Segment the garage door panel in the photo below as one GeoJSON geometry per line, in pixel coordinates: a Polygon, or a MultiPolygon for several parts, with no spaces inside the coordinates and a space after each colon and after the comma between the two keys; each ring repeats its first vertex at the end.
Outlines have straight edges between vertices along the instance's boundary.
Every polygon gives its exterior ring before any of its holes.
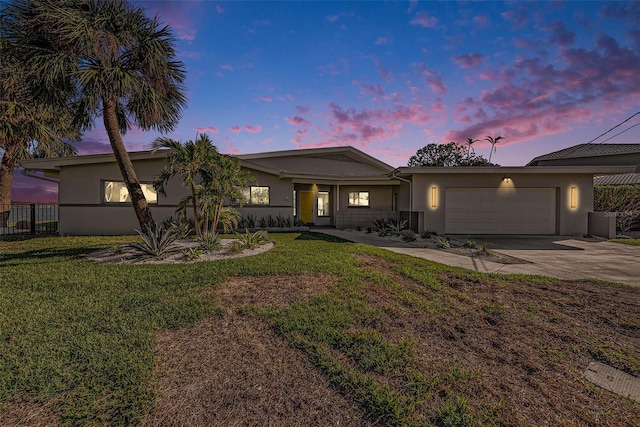
{"type": "Polygon", "coordinates": [[[446,192],[445,205],[445,232],[452,234],[555,234],[556,228],[556,193],[554,188],[447,188],[446,192]]]}

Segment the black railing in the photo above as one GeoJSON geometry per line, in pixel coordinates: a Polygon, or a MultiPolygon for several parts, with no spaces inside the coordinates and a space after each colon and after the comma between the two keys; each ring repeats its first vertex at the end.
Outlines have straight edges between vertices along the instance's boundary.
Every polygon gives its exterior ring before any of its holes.
{"type": "Polygon", "coordinates": [[[58,229],[58,204],[24,203],[13,203],[10,205],[0,205],[0,235],[13,234],[24,234],[55,233],[58,229]]]}

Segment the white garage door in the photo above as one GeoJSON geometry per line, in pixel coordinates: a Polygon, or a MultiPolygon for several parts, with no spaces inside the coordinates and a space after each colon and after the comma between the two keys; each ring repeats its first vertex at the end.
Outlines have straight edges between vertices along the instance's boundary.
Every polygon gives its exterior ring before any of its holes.
{"type": "Polygon", "coordinates": [[[556,234],[556,190],[552,188],[447,188],[445,203],[445,232],[452,234],[556,234]]]}

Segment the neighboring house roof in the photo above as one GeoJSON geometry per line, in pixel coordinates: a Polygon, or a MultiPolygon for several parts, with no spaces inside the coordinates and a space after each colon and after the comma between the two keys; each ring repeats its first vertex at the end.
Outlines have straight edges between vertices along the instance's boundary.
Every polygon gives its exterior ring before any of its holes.
{"type": "Polygon", "coordinates": [[[603,176],[598,176],[594,178],[594,185],[606,186],[627,185],[640,185],[640,173],[626,173],[628,174],[623,174],[603,176]]]}
{"type": "MultiPolygon", "coordinates": [[[[538,166],[549,161],[595,157],[600,157],[615,156],[633,154],[640,154],[640,144],[625,143],[623,144],[580,144],[557,151],[536,157],[529,162],[526,166],[538,166]]],[[[600,163],[605,164],[606,160],[600,163]]]]}

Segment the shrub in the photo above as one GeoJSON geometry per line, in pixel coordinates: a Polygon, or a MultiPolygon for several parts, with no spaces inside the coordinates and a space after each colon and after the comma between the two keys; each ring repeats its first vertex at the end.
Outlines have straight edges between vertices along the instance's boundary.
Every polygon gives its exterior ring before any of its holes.
{"type": "Polygon", "coordinates": [[[594,212],[607,212],[616,216],[616,229],[625,232],[630,230],[633,222],[640,214],[640,185],[623,185],[619,186],[594,186],[594,212]]]}
{"type": "Polygon", "coordinates": [[[373,221],[374,227],[378,230],[384,229],[387,228],[387,222],[384,218],[380,218],[373,221]]]}
{"type": "Polygon", "coordinates": [[[390,234],[390,230],[387,228],[382,228],[378,230],[378,235],[381,237],[385,237],[389,235],[390,234]]]}
{"type": "Polygon", "coordinates": [[[132,244],[133,247],[144,254],[150,255],[154,257],[159,257],[172,252],[175,250],[175,242],[178,237],[171,229],[165,229],[161,226],[154,226],[152,227],[146,227],[144,233],[136,229],[135,230],[142,239],[142,243],[136,243],[132,244]]]}
{"type": "Polygon", "coordinates": [[[445,249],[450,248],[450,244],[449,241],[443,239],[439,239],[438,244],[439,247],[443,249],[445,249]]]}
{"type": "Polygon", "coordinates": [[[260,230],[252,233],[246,230],[244,234],[238,234],[242,245],[244,249],[254,249],[259,246],[269,241],[268,236],[268,232],[265,230],[260,230]]]}
{"type": "Polygon", "coordinates": [[[188,249],[182,253],[184,257],[187,261],[193,261],[199,259],[203,256],[203,250],[199,248],[190,248],[188,249]]]}
{"type": "Polygon", "coordinates": [[[406,229],[407,227],[408,221],[406,220],[399,220],[395,221],[391,219],[390,219],[388,223],[387,228],[390,230],[391,234],[398,235],[400,235],[402,231],[406,229]]]}
{"type": "Polygon", "coordinates": [[[476,248],[476,242],[472,240],[468,240],[464,243],[464,247],[469,248],[476,248]]]}
{"type": "Polygon", "coordinates": [[[221,245],[220,236],[216,233],[207,232],[203,232],[198,239],[200,249],[207,252],[219,250],[221,245]]]}
{"type": "Polygon", "coordinates": [[[427,230],[426,230],[421,233],[421,237],[424,239],[429,239],[436,233],[433,233],[427,230]]]}
{"type": "Polygon", "coordinates": [[[401,234],[402,240],[406,242],[411,242],[415,241],[417,237],[416,233],[412,230],[408,229],[404,229],[406,230],[402,230],[400,234],[401,234]]]}
{"type": "Polygon", "coordinates": [[[124,250],[121,244],[116,244],[112,247],[112,251],[114,255],[119,255],[124,253],[124,250]]]}

